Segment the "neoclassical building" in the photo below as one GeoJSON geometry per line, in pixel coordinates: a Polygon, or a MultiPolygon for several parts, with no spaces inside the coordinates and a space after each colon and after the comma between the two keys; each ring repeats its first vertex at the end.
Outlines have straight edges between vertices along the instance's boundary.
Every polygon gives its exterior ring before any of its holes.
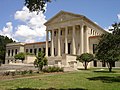
{"type": "MultiPolygon", "coordinates": [[[[94,54],[96,45],[99,43],[100,37],[102,34],[107,33],[109,32],[107,32],[95,23],[86,17],[82,15],[72,13],[63,11],[61,11],[45,23],[46,29],[46,43],[42,44],[38,44],[34,43],[24,44],[24,52],[30,52],[34,50],[34,54],[38,52],[40,46],[41,47],[43,47],[43,51],[44,51],[46,56],[48,60],[48,65],[53,66],[53,65],[61,67],[71,67],[75,68],[78,67],[82,67],[82,64],[76,61],[76,55],[80,55],[83,53],[90,53],[94,54]],[[33,46],[34,44],[34,48],[33,46]],[[38,48],[36,48],[37,46],[38,48]]],[[[94,61],[90,63],[89,62],[89,67],[104,67],[106,66],[105,62],[100,62],[94,61]]],[[[114,64],[114,66],[119,67],[120,65],[120,63],[118,62],[114,64]]],[[[9,46],[12,47],[12,46],[13,45],[9,46]]],[[[8,49],[7,46],[6,48],[8,49]]],[[[7,58],[6,60],[8,60],[7,58]]],[[[8,51],[9,53],[9,50],[8,51]]]]}

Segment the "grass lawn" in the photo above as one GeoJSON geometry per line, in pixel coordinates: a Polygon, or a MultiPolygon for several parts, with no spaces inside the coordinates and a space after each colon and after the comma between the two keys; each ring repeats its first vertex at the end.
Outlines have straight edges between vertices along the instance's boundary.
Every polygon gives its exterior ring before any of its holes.
{"type": "Polygon", "coordinates": [[[97,90],[120,90],[120,69],[113,69],[115,72],[110,73],[106,71],[108,69],[103,70],[97,69],[91,69],[86,71],[84,70],[80,70],[76,72],[71,72],[59,73],[43,74],[37,75],[37,77],[30,78],[26,78],[10,80],[1,80],[0,83],[0,90],[37,90],[41,89],[58,90],[60,89],[65,90],[97,90]],[[48,89],[50,88],[55,88],[53,89],[48,89]]]}

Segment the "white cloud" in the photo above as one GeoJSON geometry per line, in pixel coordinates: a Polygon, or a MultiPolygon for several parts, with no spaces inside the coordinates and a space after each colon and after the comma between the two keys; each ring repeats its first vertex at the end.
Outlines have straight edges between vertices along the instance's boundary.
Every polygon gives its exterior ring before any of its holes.
{"type": "Polygon", "coordinates": [[[21,24],[14,27],[13,28],[12,22],[7,22],[5,28],[4,26],[2,30],[0,30],[0,35],[8,36],[8,37],[13,39],[14,40],[21,42],[32,42],[45,40],[45,34],[46,26],[44,24],[46,21],[44,14],[42,12],[36,13],[38,12],[29,12],[29,9],[27,7],[23,7],[22,10],[18,11],[15,12],[14,17],[15,20],[18,20],[24,23],[24,24],[21,25],[21,24]],[[14,29],[14,33],[13,31],[14,29]]]}
{"type": "Polygon", "coordinates": [[[120,14],[117,15],[117,16],[120,21],[120,14]]]}
{"type": "Polygon", "coordinates": [[[2,30],[0,30],[0,35],[6,36],[13,39],[13,40],[18,41],[14,38],[13,29],[12,22],[7,22],[5,28],[4,26],[2,30]]]}
{"type": "Polygon", "coordinates": [[[38,40],[39,37],[39,40],[43,39],[44,36],[45,38],[45,30],[46,28],[44,24],[46,22],[44,14],[41,12],[40,11],[37,15],[37,12],[29,12],[28,8],[24,7],[23,8],[21,11],[16,11],[15,16],[14,14],[15,19],[19,20],[25,23],[25,25],[18,25],[16,28],[15,36],[18,40],[27,42],[36,41],[38,40]]]}

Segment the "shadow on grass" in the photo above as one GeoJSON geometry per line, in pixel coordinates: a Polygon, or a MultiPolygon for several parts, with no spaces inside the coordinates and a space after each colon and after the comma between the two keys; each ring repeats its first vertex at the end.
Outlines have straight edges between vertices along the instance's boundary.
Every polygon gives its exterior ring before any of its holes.
{"type": "Polygon", "coordinates": [[[62,89],[51,88],[45,89],[40,89],[28,88],[19,88],[15,89],[8,89],[11,90],[87,90],[89,89],[79,88],[74,88],[62,89]]]}
{"type": "Polygon", "coordinates": [[[110,71],[94,71],[92,72],[103,73],[116,73],[116,71],[108,72],[110,71]]]}
{"type": "Polygon", "coordinates": [[[115,77],[103,76],[97,76],[99,77],[94,77],[88,78],[86,79],[93,80],[99,80],[105,83],[111,83],[116,82],[120,82],[120,76],[115,77]]]}

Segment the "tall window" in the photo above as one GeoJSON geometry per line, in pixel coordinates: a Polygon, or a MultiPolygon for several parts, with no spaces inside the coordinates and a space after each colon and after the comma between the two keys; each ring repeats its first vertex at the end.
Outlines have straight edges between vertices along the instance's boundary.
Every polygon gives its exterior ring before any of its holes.
{"type": "Polygon", "coordinates": [[[92,35],[92,31],[93,31],[91,28],[91,33],[92,35]]]}
{"type": "Polygon", "coordinates": [[[62,34],[62,29],[61,31],[61,36],[62,34]]]}
{"type": "Polygon", "coordinates": [[[32,49],[30,49],[30,53],[32,53],[32,49]]]}
{"type": "Polygon", "coordinates": [[[10,56],[10,50],[8,50],[8,56],[10,56]]]}
{"type": "Polygon", "coordinates": [[[36,56],[37,52],[37,49],[34,49],[34,53],[36,56]]]}
{"type": "Polygon", "coordinates": [[[17,49],[15,49],[15,54],[17,54],[17,49]]]}
{"type": "Polygon", "coordinates": [[[39,52],[41,52],[41,48],[39,48],[39,52]]]}
{"type": "Polygon", "coordinates": [[[97,44],[93,44],[93,53],[94,55],[96,50],[97,44]]]}
{"type": "Polygon", "coordinates": [[[13,57],[14,50],[12,50],[12,55],[13,57]]]}
{"type": "Polygon", "coordinates": [[[44,49],[46,48],[43,48],[43,52],[44,54],[46,50],[44,49]]]}
{"type": "Polygon", "coordinates": [[[26,53],[28,53],[28,49],[26,49],[26,53]]]}
{"type": "Polygon", "coordinates": [[[56,36],[56,31],[54,31],[54,36],[56,36]]]}

